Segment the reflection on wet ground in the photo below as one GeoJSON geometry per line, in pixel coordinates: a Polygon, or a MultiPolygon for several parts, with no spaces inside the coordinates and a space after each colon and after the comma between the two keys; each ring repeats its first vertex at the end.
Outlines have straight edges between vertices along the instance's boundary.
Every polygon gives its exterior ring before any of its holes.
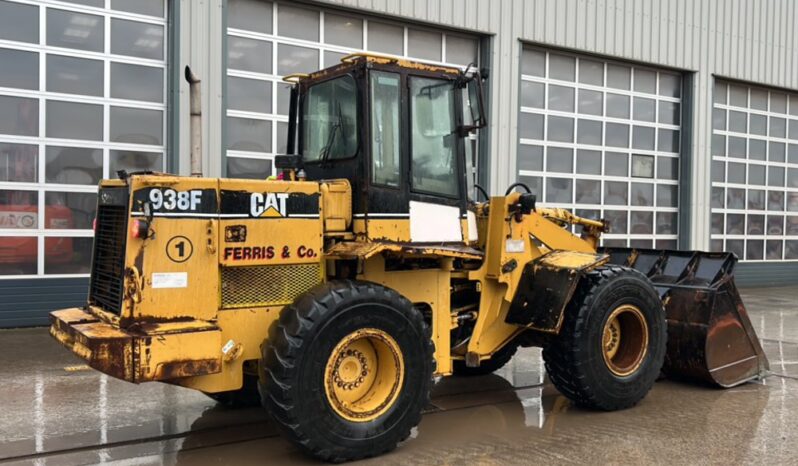
{"type": "MultiPolygon", "coordinates": [[[[435,388],[431,404],[414,436],[389,455],[363,462],[367,464],[459,464],[599,463],[630,464],[761,463],[798,464],[798,306],[798,288],[743,289],[743,297],[769,359],[774,376],[727,391],[661,380],[647,398],[634,409],[611,413],[587,411],[574,407],[547,382],[538,349],[522,349],[507,367],[490,376],[469,379],[445,378],[435,388]]],[[[135,386],[91,371],[57,345],[42,328],[0,332],[0,391],[3,402],[0,411],[0,462],[47,465],[113,462],[128,464],[313,464],[283,440],[260,409],[229,410],[218,407],[201,393],[157,383],[135,386]]]]}

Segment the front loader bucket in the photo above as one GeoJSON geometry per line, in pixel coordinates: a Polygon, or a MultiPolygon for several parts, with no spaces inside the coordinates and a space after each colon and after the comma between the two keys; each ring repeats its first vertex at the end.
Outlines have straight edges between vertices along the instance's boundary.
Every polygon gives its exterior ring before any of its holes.
{"type": "Polygon", "coordinates": [[[667,376],[704,381],[724,387],[731,387],[752,379],[764,377],[770,368],[735,284],[733,272],[738,258],[732,253],[721,253],[621,248],[608,248],[604,251],[610,255],[610,263],[631,267],[647,275],[660,295],[665,309],[668,327],[667,353],[663,370],[667,376]]]}

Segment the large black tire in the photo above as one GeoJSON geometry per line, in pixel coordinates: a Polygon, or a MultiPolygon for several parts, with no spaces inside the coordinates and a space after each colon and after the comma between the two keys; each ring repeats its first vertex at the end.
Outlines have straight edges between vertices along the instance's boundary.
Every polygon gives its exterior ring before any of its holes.
{"type": "Polygon", "coordinates": [[[466,377],[487,375],[492,373],[504,366],[510,361],[517,351],[518,347],[517,343],[511,341],[495,353],[494,353],[490,359],[482,361],[478,367],[468,367],[463,360],[457,360],[453,361],[453,375],[460,376],[466,377]]]}
{"type": "Polygon", "coordinates": [[[635,270],[619,266],[602,266],[588,273],[581,280],[574,295],[565,312],[565,318],[560,332],[542,352],[548,374],[558,390],[578,405],[589,408],[610,411],[628,408],[636,404],[649,392],[656,380],[663,365],[666,348],[667,330],[664,309],[656,291],[647,277],[635,270]],[[647,325],[648,336],[645,354],[633,371],[627,375],[620,376],[611,370],[604,354],[604,326],[613,311],[627,305],[634,306],[641,311],[647,325]]]}
{"type": "Polygon", "coordinates": [[[258,388],[258,377],[244,373],[243,385],[241,389],[215,393],[204,393],[210,398],[214,400],[221,405],[230,408],[241,408],[252,407],[261,405],[261,400],[258,388]]]}
{"type": "Polygon", "coordinates": [[[399,442],[409,437],[411,429],[420,422],[422,409],[428,404],[435,362],[430,332],[421,314],[410,302],[395,291],[373,283],[339,279],[320,285],[299,297],[283,310],[275,333],[263,346],[263,361],[259,387],[264,405],[288,439],[304,452],[323,461],[339,462],[372,457],[393,450],[399,442]],[[349,335],[363,329],[377,329],[389,335],[398,344],[404,363],[404,376],[395,399],[383,413],[368,422],[347,420],[334,409],[325,391],[325,371],[328,360],[339,343],[349,335]]]}

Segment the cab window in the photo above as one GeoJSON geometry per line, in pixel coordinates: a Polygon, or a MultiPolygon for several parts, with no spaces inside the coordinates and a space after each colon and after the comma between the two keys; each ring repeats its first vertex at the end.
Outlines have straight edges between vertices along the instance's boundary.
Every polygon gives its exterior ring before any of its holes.
{"type": "Polygon", "coordinates": [[[370,75],[371,127],[372,181],[376,184],[398,187],[400,182],[400,111],[399,107],[400,95],[400,77],[396,73],[372,71],[370,75]]]}
{"type": "Polygon", "coordinates": [[[355,155],[358,149],[358,129],[357,94],[355,81],[349,74],[314,85],[309,88],[304,99],[302,122],[302,145],[303,159],[307,162],[323,161],[347,158],[355,155]]]}

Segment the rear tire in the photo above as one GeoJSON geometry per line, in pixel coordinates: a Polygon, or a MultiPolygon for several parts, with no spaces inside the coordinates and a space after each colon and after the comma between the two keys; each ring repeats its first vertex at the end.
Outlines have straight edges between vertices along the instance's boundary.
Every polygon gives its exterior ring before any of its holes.
{"type": "Polygon", "coordinates": [[[405,298],[394,291],[376,284],[349,280],[339,280],[320,285],[299,297],[282,311],[274,336],[264,343],[259,387],[264,405],[288,439],[304,452],[323,461],[342,462],[375,456],[393,450],[399,442],[409,437],[411,429],[419,423],[422,410],[428,403],[435,362],[430,332],[420,312],[405,298]]]}
{"type": "Polygon", "coordinates": [[[635,270],[618,266],[602,266],[588,273],[582,278],[572,299],[566,308],[564,320],[559,335],[542,351],[546,369],[556,388],[578,405],[589,408],[610,411],[628,408],[636,404],[649,392],[660,373],[664,361],[667,337],[667,328],[663,306],[656,291],[646,276],[635,270]]]}
{"type": "Polygon", "coordinates": [[[460,376],[466,377],[487,375],[492,373],[504,366],[510,361],[517,351],[519,345],[515,342],[511,341],[492,355],[490,359],[482,361],[478,367],[468,367],[464,360],[453,360],[453,375],[460,376]]]}

